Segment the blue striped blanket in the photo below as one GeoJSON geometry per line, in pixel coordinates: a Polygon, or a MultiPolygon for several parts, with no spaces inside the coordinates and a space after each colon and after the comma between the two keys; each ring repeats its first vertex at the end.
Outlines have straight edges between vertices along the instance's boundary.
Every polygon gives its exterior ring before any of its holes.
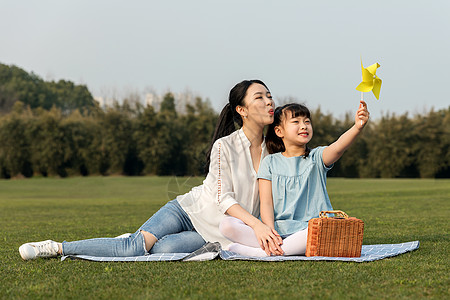
{"type": "Polygon", "coordinates": [[[98,257],[82,255],[64,256],[60,260],[64,260],[68,258],[75,259],[80,259],[101,262],[132,262],[155,261],[198,261],[211,260],[217,258],[225,260],[244,260],[267,261],[292,261],[296,260],[317,261],[334,261],[357,262],[369,262],[395,256],[418,249],[419,247],[419,241],[414,241],[397,244],[388,244],[362,245],[361,257],[326,257],[316,256],[312,257],[300,256],[282,256],[256,257],[244,256],[230,251],[222,250],[219,243],[208,243],[201,248],[192,253],[163,253],[132,257],[98,257]]]}

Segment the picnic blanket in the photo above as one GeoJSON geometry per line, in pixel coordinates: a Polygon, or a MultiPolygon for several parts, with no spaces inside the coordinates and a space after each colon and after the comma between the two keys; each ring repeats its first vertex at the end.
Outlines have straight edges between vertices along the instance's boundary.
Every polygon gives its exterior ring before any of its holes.
{"type": "Polygon", "coordinates": [[[334,261],[357,262],[369,262],[395,256],[418,249],[419,247],[419,241],[414,241],[398,244],[388,244],[362,245],[361,257],[330,257],[316,256],[312,257],[300,256],[282,256],[256,257],[244,256],[230,251],[222,250],[219,243],[207,243],[201,248],[191,253],[164,253],[130,257],[98,257],[83,255],[62,256],[62,261],[68,258],[102,262],[132,262],[155,261],[200,261],[211,260],[218,258],[225,260],[241,260],[264,261],[293,261],[297,260],[316,261],[334,261]]]}

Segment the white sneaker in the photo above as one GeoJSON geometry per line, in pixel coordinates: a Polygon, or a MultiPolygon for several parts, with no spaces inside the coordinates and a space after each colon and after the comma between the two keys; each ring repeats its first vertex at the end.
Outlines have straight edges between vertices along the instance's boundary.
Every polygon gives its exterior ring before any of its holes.
{"type": "Polygon", "coordinates": [[[56,257],[58,254],[58,243],[51,240],[48,240],[40,242],[25,243],[19,247],[19,252],[23,260],[28,260],[35,259],[39,257],[47,258],[50,257],[56,257]]]}
{"type": "Polygon", "coordinates": [[[127,238],[133,234],[131,233],[127,233],[114,237],[117,238],[127,238]]]}

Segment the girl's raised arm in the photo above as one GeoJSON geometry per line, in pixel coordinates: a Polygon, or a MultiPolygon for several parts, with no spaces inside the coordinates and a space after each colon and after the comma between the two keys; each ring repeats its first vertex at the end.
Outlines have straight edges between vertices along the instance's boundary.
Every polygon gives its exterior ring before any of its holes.
{"type": "Polygon", "coordinates": [[[369,113],[367,109],[367,104],[361,100],[359,108],[355,115],[355,123],[352,127],[339,137],[339,139],[324,149],[323,154],[323,161],[326,166],[330,166],[339,159],[348,148],[351,145],[367,123],[369,118],[369,113]]]}

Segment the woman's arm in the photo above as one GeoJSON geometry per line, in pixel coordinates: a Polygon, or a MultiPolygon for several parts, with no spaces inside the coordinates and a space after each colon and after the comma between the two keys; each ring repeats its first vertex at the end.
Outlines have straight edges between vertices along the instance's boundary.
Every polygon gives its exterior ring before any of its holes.
{"type": "Polygon", "coordinates": [[[330,166],[339,159],[348,148],[354,141],[361,132],[365,125],[366,125],[369,118],[369,114],[366,103],[361,100],[360,102],[360,106],[355,116],[355,123],[352,127],[339,137],[339,139],[324,149],[322,158],[325,165],[330,166]]]}

